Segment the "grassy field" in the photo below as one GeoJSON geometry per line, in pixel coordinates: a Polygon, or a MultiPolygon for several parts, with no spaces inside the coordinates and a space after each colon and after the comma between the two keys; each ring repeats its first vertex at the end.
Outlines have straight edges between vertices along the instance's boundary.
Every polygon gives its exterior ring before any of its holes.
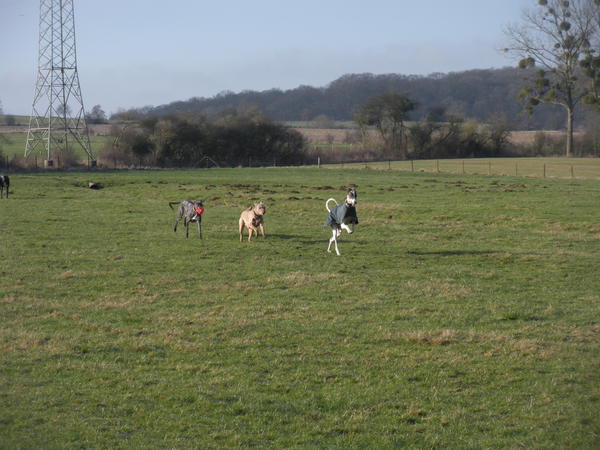
{"type": "Polygon", "coordinates": [[[523,177],[550,178],[572,178],[600,180],[600,158],[589,158],[539,157],[537,158],[479,158],[426,160],[379,162],[323,165],[323,167],[336,169],[343,168],[363,168],[383,170],[387,169],[418,172],[425,172],[463,174],[478,174],[523,177]]]}
{"type": "Polygon", "coordinates": [[[11,198],[0,201],[0,448],[218,448],[222,447],[371,448],[598,448],[600,431],[599,346],[600,318],[600,182],[593,180],[548,179],[357,170],[279,169],[13,174],[11,198]],[[329,231],[324,226],[326,198],[342,199],[347,185],[357,184],[359,221],[356,233],[340,238],[341,258],[325,252],[329,231]],[[185,239],[183,231],[172,232],[174,215],[166,203],[186,198],[205,200],[204,239],[185,239]],[[257,198],[267,203],[267,240],[239,243],[236,228],[239,211],[257,198]],[[100,182],[104,189],[88,190],[87,181],[100,182]]]}

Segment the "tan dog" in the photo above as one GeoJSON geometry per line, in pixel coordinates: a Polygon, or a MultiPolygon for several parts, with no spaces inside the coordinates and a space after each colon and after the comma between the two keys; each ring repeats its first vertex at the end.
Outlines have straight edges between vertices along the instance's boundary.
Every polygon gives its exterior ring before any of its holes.
{"type": "Polygon", "coordinates": [[[257,228],[260,229],[263,239],[266,238],[264,228],[264,219],[263,217],[266,212],[266,208],[262,201],[253,206],[255,207],[250,207],[241,212],[239,223],[239,228],[240,242],[243,241],[243,231],[245,226],[248,230],[248,240],[250,243],[253,234],[258,236],[257,228]]]}

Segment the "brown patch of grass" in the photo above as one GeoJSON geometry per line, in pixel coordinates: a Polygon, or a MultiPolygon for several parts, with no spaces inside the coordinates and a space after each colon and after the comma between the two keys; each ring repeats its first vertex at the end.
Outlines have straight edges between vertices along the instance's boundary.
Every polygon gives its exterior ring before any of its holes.
{"type": "Polygon", "coordinates": [[[536,339],[517,338],[501,333],[494,332],[486,333],[464,332],[451,329],[443,329],[445,330],[423,331],[418,331],[389,334],[386,337],[387,340],[402,340],[424,345],[439,346],[462,344],[473,345],[493,344],[492,348],[486,351],[484,355],[488,357],[495,356],[500,354],[517,353],[521,356],[536,357],[541,359],[545,359],[551,356],[552,352],[548,344],[536,339]]]}
{"type": "Polygon", "coordinates": [[[598,342],[598,338],[600,334],[600,326],[596,325],[580,328],[574,329],[571,333],[572,336],[576,341],[585,343],[592,342],[598,342]]]}
{"type": "Polygon", "coordinates": [[[539,357],[544,359],[550,356],[551,352],[547,349],[544,343],[536,339],[513,339],[508,342],[509,346],[512,350],[520,353],[524,356],[532,356],[539,357]]]}
{"type": "Polygon", "coordinates": [[[67,351],[68,347],[64,340],[51,338],[34,331],[16,330],[10,330],[0,335],[0,349],[10,352],[30,352],[42,349],[46,353],[55,354],[67,351]]]}
{"type": "MultiPolygon", "coordinates": [[[[263,286],[259,283],[252,282],[238,282],[225,284],[225,283],[218,284],[202,285],[195,287],[195,290],[200,291],[216,291],[214,290],[223,291],[230,290],[245,291],[259,289],[263,286]]],[[[169,292],[175,292],[174,290],[169,292]]]]}
{"type": "Polygon", "coordinates": [[[446,329],[447,330],[433,331],[424,331],[410,332],[395,334],[391,334],[386,337],[389,339],[402,339],[421,344],[434,345],[446,345],[461,342],[468,338],[456,330],[452,330],[446,329]]]}
{"type": "Polygon", "coordinates": [[[136,296],[111,294],[102,296],[100,299],[84,303],[81,305],[86,309],[94,310],[105,309],[116,309],[131,310],[135,308],[138,303],[146,303],[149,297],[141,296],[136,296]]]}
{"type": "Polygon", "coordinates": [[[471,291],[468,287],[454,283],[451,279],[435,279],[427,283],[408,281],[407,286],[418,292],[422,295],[429,298],[463,299],[469,295],[471,291]]]}
{"type": "Polygon", "coordinates": [[[12,303],[16,301],[16,297],[8,295],[6,296],[4,296],[0,301],[0,303],[5,304],[7,304],[12,303]]]}
{"type": "Polygon", "coordinates": [[[419,422],[423,421],[427,414],[420,408],[416,405],[411,405],[401,417],[401,421],[411,424],[415,424],[419,422]]]}
{"type": "Polygon", "coordinates": [[[280,283],[282,282],[289,286],[296,287],[314,283],[320,283],[338,277],[338,274],[332,273],[322,273],[312,274],[296,271],[297,272],[292,272],[279,276],[272,277],[265,279],[266,283],[280,283]]]}
{"type": "Polygon", "coordinates": [[[76,276],[74,272],[70,270],[68,270],[56,276],[59,279],[70,279],[75,277],[76,276]]]}

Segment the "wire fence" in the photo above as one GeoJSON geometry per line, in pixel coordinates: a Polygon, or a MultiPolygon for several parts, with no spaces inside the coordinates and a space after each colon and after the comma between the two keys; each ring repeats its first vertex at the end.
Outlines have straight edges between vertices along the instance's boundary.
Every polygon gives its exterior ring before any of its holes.
{"type": "Polygon", "coordinates": [[[58,157],[54,167],[47,167],[35,157],[35,164],[31,161],[27,168],[15,163],[7,156],[1,156],[0,161],[0,169],[7,171],[55,170],[66,169],[118,170],[170,168],[187,169],[235,168],[250,167],[254,168],[283,167],[313,167],[325,169],[344,169],[387,170],[394,171],[457,174],[476,174],[480,175],[548,178],[600,179],[600,158],[486,158],[415,160],[381,160],[325,162],[319,157],[313,160],[292,163],[275,159],[263,160],[262,161],[249,159],[244,163],[221,161],[216,161],[209,158],[203,159],[200,164],[184,167],[128,166],[115,164],[93,167],[89,164],[72,166],[65,164],[58,157]]]}
{"type": "Polygon", "coordinates": [[[325,164],[318,160],[316,166],[329,169],[356,169],[379,170],[395,170],[409,172],[446,173],[453,174],[477,174],[484,175],[547,178],[561,178],[600,179],[600,158],[487,158],[483,159],[447,159],[425,160],[407,160],[399,161],[395,160],[352,162],[344,162],[325,164]]]}

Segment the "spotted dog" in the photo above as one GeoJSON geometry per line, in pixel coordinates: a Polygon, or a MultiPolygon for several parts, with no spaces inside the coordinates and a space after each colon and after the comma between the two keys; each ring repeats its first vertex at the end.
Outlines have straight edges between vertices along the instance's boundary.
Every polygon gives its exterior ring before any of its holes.
{"type": "Polygon", "coordinates": [[[189,235],[189,224],[193,222],[197,222],[198,234],[200,239],[203,239],[201,227],[202,215],[204,212],[203,201],[193,201],[185,200],[180,202],[169,202],[169,207],[173,210],[173,205],[179,205],[176,221],[174,227],[174,232],[176,232],[179,221],[183,219],[186,232],[186,239],[189,235]]]}

